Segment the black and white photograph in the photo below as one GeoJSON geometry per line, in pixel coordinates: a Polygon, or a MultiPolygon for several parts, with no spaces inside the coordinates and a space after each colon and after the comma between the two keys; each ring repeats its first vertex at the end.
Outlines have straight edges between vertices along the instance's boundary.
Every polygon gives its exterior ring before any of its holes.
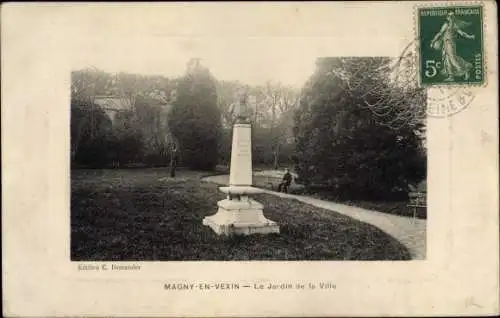
{"type": "Polygon", "coordinates": [[[411,42],[399,57],[348,57],[295,55],[290,60],[265,52],[269,39],[252,39],[242,45],[241,40],[224,39],[203,45],[188,39],[204,56],[179,56],[157,60],[148,56],[149,50],[140,53],[139,62],[128,67],[117,62],[116,56],[97,56],[95,65],[71,71],[71,261],[308,260],[423,260],[426,255],[426,91],[418,87],[411,42]],[[245,56],[245,46],[263,47],[258,56],[245,56]]]}

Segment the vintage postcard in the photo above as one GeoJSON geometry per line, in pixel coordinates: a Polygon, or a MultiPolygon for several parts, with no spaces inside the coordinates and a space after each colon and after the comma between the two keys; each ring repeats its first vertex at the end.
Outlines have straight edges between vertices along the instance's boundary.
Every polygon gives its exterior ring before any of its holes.
{"type": "Polygon", "coordinates": [[[125,316],[169,317],[174,316],[384,316],[499,315],[498,49],[497,8],[493,1],[340,1],[336,2],[188,3],[10,3],[2,6],[2,247],[3,315],[8,317],[125,316]]]}

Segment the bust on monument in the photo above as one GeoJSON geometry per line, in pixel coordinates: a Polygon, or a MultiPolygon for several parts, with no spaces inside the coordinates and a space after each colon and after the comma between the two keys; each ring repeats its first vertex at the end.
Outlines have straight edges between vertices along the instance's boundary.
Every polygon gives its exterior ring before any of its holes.
{"type": "Polygon", "coordinates": [[[234,105],[233,110],[233,115],[235,118],[235,122],[236,124],[241,123],[249,123],[249,109],[247,103],[248,98],[248,94],[246,90],[242,90],[240,94],[238,102],[234,105]]]}

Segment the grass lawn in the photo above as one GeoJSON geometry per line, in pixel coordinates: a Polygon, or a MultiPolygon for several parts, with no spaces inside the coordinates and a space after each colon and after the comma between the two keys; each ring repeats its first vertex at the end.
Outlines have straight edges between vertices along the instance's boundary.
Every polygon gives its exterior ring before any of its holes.
{"type": "Polygon", "coordinates": [[[73,170],[71,184],[71,258],[75,261],[88,261],[193,260],[410,260],[410,255],[407,249],[395,239],[376,228],[339,214],[304,204],[294,200],[286,200],[264,194],[253,197],[265,205],[264,215],[280,225],[281,234],[223,237],[219,237],[208,227],[202,225],[203,218],[216,212],[216,203],[225,196],[217,190],[217,185],[200,181],[201,172],[179,171],[175,179],[168,178],[168,168],[109,170],[73,170]]]}
{"type": "MultiPolygon", "coordinates": [[[[413,217],[413,210],[407,207],[409,202],[407,200],[401,201],[385,201],[381,200],[377,201],[357,200],[344,200],[326,193],[317,192],[315,193],[306,193],[304,194],[319,198],[323,200],[335,202],[353,206],[359,207],[370,210],[396,215],[408,217],[413,217]]],[[[416,217],[422,219],[427,219],[427,208],[418,208],[417,210],[416,217]]],[[[301,194],[304,192],[297,191],[296,194],[301,194]]]]}
{"type": "MultiPolygon", "coordinates": [[[[413,210],[407,207],[408,201],[396,201],[392,202],[386,201],[346,201],[341,203],[364,208],[369,210],[373,210],[390,214],[409,217],[413,217],[413,210]]],[[[427,208],[422,208],[418,207],[416,213],[415,217],[422,219],[427,219],[427,208]]]]}

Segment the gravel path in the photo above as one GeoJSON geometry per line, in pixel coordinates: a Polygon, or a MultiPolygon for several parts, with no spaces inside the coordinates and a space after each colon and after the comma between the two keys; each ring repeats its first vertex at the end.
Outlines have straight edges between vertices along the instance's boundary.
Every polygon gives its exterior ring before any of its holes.
{"type": "MultiPolygon", "coordinates": [[[[309,196],[288,194],[263,189],[265,193],[274,195],[282,198],[295,199],[308,204],[321,208],[343,214],[358,220],[375,226],[397,239],[409,249],[413,259],[422,260],[426,259],[426,220],[420,219],[416,219],[374,211],[318,199],[309,196]]],[[[203,180],[222,185],[228,185],[228,175],[219,175],[205,178],[203,180]]]]}

